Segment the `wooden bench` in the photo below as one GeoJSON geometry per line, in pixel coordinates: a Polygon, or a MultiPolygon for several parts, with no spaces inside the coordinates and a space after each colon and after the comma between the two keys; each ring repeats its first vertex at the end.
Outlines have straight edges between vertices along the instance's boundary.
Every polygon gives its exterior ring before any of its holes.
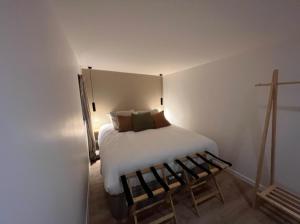
{"type": "Polygon", "coordinates": [[[192,202],[198,216],[199,216],[198,205],[206,201],[216,197],[224,204],[224,198],[222,194],[221,190],[216,180],[215,176],[228,167],[232,166],[232,164],[218,157],[207,151],[201,153],[196,153],[192,155],[187,156],[183,158],[175,160],[182,168],[184,172],[187,183],[187,188],[191,194],[192,202]],[[210,181],[212,186],[209,186],[210,181]]]}
{"type": "Polygon", "coordinates": [[[136,224],[138,223],[138,214],[162,204],[166,204],[169,210],[170,211],[150,223],[157,224],[168,221],[174,221],[176,224],[176,215],[172,198],[172,195],[176,189],[183,187],[189,190],[191,194],[194,206],[198,215],[199,215],[197,205],[213,197],[219,196],[220,200],[224,202],[223,196],[215,179],[215,175],[230,166],[231,164],[217,157],[209,152],[205,151],[206,152],[197,153],[174,161],[178,169],[174,170],[166,163],[158,164],[148,168],[120,176],[130,214],[133,216],[134,222],[136,224]],[[216,190],[205,196],[197,198],[195,190],[205,184],[210,180],[212,180],[216,190]],[[138,180],[143,193],[137,194],[134,191],[134,186],[129,183],[131,179],[138,180]],[[151,187],[149,182],[144,179],[144,175],[151,175],[156,183],[156,188],[151,187]],[[200,172],[196,172],[194,169],[189,168],[187,164],[189,161],[194,167],[199,168],[200,172]],[[149,202],[146,206],[140,207],[137,206],[143,202],[149,202]],[[199,164],[199,158],[203,162],[199,164]]]}

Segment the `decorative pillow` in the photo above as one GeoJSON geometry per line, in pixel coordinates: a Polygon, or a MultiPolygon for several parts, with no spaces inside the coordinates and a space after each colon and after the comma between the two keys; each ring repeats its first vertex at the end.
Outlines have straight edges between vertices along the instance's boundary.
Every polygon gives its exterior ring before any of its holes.
{"type": "Polygon", "coordinates": [[[162,111],[156,114],[152,115],[155,125],[156,128],[160,128],[165,127],[170,125],[170,124],[166,119],[164,115],[164,111],[162,111]]]}
{"type": "Polygon", "coordinates": [[[116,111],[110,112],[110,115],[111,121],[116,131],[117,129],[118,131],[119,127],[117,116],[131,116],[131,114],[135,111],[133,110],[129,110],[127,111],[116,111]]]}
{"type": "Polygon", "coordinates": [[[132,117],[130,116],[117,116],[119,132],[125,132],[134,130],[132,128],[132,117]]]}
{"type": "Polygon", "coordinates": [[[146,113],[144,113],[132,114],[132,122],[133,130],[136,132],[145,130],[150,129],[154,129],[155,127],[154,122],[152,116],[150,112],[146,113]]]}

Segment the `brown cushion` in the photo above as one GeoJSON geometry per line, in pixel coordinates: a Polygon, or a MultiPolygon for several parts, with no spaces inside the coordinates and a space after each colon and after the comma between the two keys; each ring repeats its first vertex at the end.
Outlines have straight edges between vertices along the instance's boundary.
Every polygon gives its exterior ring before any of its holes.
{"type": "Polygon", "coordinates": [[[119,132],[123,132],[132,131],[133,130],[132,125],[132,120],[131,116],[117,116],[118,122],[118,130],[119,132]]]}
{"type": "Polygon", "coordinates": [[[133,130],[136,132],[155,128],[154,122],[152,117],[149,111],[148,113],[144,113],[132,114],[132,122],[133,130]]]}
{"type": "Polygon", "coordinates": [[[110,112],[110,115],[111,121],[116,131],[117,130],[119,129],[118,119],[117,116],[131,116],[131,114],[135,111],[133,110],[125,110],[123,111],[114,111],[110,112]]]}
{"type": "Polygon", "coordinates": [[[162,111],[156,114],[152,115],[155,125],[156,128],[160,128],[165,127],[170,125],[170,124],[166,119],[164,115],[164,111],[162,111]]]}

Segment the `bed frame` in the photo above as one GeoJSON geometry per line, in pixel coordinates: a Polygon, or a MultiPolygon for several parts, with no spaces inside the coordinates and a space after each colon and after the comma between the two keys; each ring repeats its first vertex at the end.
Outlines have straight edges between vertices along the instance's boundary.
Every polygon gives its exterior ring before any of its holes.
{"type": "Polygon", "coordinates": [[[138,223],[138,215],[143,212],[159,205],[164,204],[168,205],[169,212],[154,220],[151,224],[157,224],[168,221],[174,221],[176,224],[176,215],[172,195],[179,188],[187,189],[191,193],[193,204],[199,216],[197,206],[201,203],[215,197],[219,197],[222,202],[224,202],[223,196],[215,179],[215,175],[219,173],[230,166],[231,166],[231,163],[225,161],[207,151],[198,153],[181,158],[174,161],[180,169],[175,171],[166,163],[154,165],[148,168],[127,174],[120,177],[129,210],[130,215],[133,216],[134,222],[136,224],[138,223]],[[211,179],[216,190],[203,196],[196,198],[195,190],[208,183],[211,179]],[[135,178],[139,180],[140,185],[144,193],[136,195],[133,191],[133,187],[129,183],[131,178],[135,178]],[[146,174],[152,174],[158,184],[159,188],[152,189],[142,176],[146,174]],[[138,207],[138,203],[148,202],[146,206],[138,207]],[[187,163],[191,163],[194,168],[190,168],[187,163]],[[199,159],[205,163],[198,163],[199,159]],[[194,169],[198,167],[199,173],[194,169]]]}

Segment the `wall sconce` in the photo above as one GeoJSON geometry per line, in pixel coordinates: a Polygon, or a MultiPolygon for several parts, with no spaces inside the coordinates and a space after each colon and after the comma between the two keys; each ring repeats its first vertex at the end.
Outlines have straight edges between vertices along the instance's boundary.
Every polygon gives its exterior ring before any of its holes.
{"type": "Polygon", "coordinates": [[[93,102],[92,103],[93,112],[96,112],[96,106],[94,98],[93,84],[92,81],[92,67],[88,67],[88,68],[90,72],[90,81],[91,85],[92,97],[93,102]]]}
{"type": "Polygon", "coordinates": [[[163,99],[163,74],[160,74],[161,80],[161,95],[160,102],[161,106],[163,106],[163,102],[164,104],[163,99]]]}

